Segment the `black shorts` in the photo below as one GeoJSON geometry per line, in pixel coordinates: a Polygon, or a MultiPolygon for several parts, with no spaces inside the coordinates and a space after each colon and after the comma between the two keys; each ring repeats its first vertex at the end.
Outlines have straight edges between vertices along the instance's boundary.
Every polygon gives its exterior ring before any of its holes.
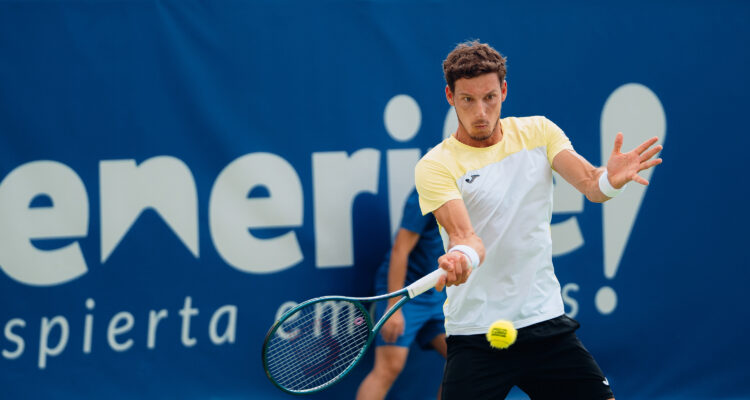
{"type": "Polygon", "coordinates": [[[442,400],[461,400],[504,399],[513,386],[517,386],[535,400],[553,399],[558,400],[606,400],[614,397],[608,382],[598,365],[576,336],[575,331],[580,325],[566,315],[525,328],[519,329],[517,341],[510,348],[501,350],[490,347],[484,335],[452,335],[447,338],[448,352],[442,387],[442,400]]]}

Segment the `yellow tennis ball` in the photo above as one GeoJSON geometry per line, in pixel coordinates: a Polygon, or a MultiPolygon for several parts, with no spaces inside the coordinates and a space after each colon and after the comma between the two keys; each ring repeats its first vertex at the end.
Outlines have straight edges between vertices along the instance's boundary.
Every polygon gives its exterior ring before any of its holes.
{"type": "Polygon", "coordinates": [[[511,322],[506,320],[498,320],[491,324],[486,335],[486,337],[491,346],[498,349],[503,349],[507,348],[515,342],[517,335],[517,331],[511,322]]]}

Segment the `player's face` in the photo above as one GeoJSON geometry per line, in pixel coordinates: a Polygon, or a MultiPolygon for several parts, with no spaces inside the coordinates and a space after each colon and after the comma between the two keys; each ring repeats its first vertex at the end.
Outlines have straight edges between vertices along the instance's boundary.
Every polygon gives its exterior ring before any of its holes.
{"type": "Polygon", "coordinates": [[[499,122],[502,104],[507,94],[507,85],[505,81],[501,83],[496,73],[489,73],[472,78],[461,78],[456,81],[454,87],[455,91],[451,93],[450,88],[446,86],[446,96],[450,104],[455,107],[459,123],[457,134],[459,140],[467,137],[479,143],[488,141],[500,134],[500,127],[499,122]]]}

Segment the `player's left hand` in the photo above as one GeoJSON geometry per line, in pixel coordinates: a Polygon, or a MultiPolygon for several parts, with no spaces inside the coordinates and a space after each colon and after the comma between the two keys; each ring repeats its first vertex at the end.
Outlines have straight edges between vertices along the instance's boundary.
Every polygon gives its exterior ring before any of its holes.
{"type": "Polygon", "coordinates": [[[623,142],[623,134],[619,131],[615,139],[613,151],[607,163],[607,170],[609,182],[614,188],[619,189],[630,181],[634,181],[643,185],[650,184],[647,180],[638,175],[638,172],[655,166],[662,162],[662,158],[652,159],[655,155],[661,151],[663,147],[659,145],[652,147],[659,138],[654,137],[646,141],[631,151],[626,153],[620,153],[623,142]]]}

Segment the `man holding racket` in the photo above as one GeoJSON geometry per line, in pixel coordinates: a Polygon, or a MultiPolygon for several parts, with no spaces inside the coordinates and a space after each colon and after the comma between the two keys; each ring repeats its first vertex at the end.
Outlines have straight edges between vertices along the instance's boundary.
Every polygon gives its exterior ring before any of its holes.
{"type": "MultiPolygon", "coordinates": [[[[445,300],[445,294],[432,289],[406,304],[392,315],[385,323],[376,339],[375,360],[373,369],[362,382],[357,393],[357,400],[383,400],[394,382],[405,366],[410,345],[416,340],[424,348],[433,348],[445,358],[446,352],[444,321],[442,306],[445,300]]],[[[412,283],[435,269],[435,260],[444,253],[443,245],[435,219],[431,214],[421,215],[417,191],[413,190],[406,202],[403,212],[402,221],[391,250],[377,272],[375,283],[376,294],[383,294],[397,291],[405,286],[412,283]]],[[[387,303],[379,301],[376,313],[378,318],[397,302],[399,298],[390,298],[387,303]]]]}
{"type": "Polygon", "coordinates": [[[442,392],[444,400],[504,398],[513,386],[518,386],[533,399],[555,399],[602,400],[614,398],[606,378],[597,364],[575,335],[579,323],[565,316],[559,284],[552,265],[550,222],[552,209],[552,168],[593,202],[603,202],[615,197],[630,180],[645,185],[649,183],[636,173],[661,163],[661,159],[652,159],[663,147],[655,146],[656,138],[648,140],[630,152],[621,153],[623,135],[618,132],[613,151],[605,167],[596,168],[575,152],[569,140],[560,128],[544,117],[500,118],[502,104],[508,93],[505,58],[489,45],[475,41],[459,44],[442,63],[446,81],[446,99],[455,109],[459,122],[457,131],[426,154],[416,166],[415,176],[422,213],[433,213],[444,232],[448,252],[438,258],[439,266],[448,274],[437,283],[438,290],[448,285],[444,308],[448,350],[442,392]],[[488,327],[498,319],[510,320],[519,329],[516,344],[501,351],[491,347],[485,338],[488,327]]]}

